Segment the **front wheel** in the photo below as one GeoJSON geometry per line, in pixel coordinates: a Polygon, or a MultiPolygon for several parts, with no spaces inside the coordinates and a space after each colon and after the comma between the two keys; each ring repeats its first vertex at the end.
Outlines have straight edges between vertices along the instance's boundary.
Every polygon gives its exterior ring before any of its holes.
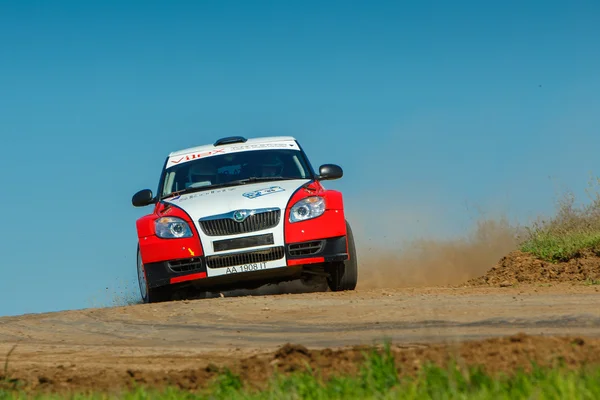
{"type": "Polygon", "coordinates": [[[332,264],[329,269],[330,276],[326,280],[331,291],[336,291],[353,290],[356,288],[358,276],[358,267],[356,249],[353,234],[350,226],[346,220],[348,248],[349,259],[339,263],[332,264]]]}
{"type": "Polygon", "coordinates": [[[171,300],[172,294],[169,287],[150,288],[148,283],[146,270],[142,260],[140,250],[138,244],[137,255],[137,272],[141,298],[144,303],[151,303],[167,301],[171,300]]]}

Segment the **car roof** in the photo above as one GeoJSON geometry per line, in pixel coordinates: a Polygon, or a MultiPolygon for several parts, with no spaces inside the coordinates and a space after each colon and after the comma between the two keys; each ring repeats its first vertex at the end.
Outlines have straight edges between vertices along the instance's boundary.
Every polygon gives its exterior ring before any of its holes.
{"type": "Polygon", "coordinates": [[[274,142],[296,140],[293,136],[271,136],[270,137],[266,137],[248,138],[245,142],[225,144],[217,146],[213,144],[209,144],[177,150],[170,153],[169,157],[188,154],[189,153],[200,152],[214,149],[220,147],[231,145],[237,145],[244,144],[242,145],[255,144],[270,143],[274,142]]]}

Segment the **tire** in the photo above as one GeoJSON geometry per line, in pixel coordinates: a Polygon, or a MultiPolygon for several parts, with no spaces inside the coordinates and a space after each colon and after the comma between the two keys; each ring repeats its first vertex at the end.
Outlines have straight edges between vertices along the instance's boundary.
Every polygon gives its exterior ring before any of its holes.
{"type": "Polygon", "coordinates": [[[357,256],[353,234],[349,224],[346,220],[349,259],[345,261],[331,265],[330,271],[330,275],[327,280],[328,285],[331,291],[340,291],[353,290],[356,288],[358,276],[358,267],[357,256]]]}
{"type": "Polygon", "coordinates": [[[170,288],[168,287],[150,288],[147,281],[147,276],[144,264],[143,264],[139,247],[138,243],[137,256],[137,268],[138,282],[141,296],[143,303],[151,303],[162,302],[171,300],[172,296],[170,288]]]}

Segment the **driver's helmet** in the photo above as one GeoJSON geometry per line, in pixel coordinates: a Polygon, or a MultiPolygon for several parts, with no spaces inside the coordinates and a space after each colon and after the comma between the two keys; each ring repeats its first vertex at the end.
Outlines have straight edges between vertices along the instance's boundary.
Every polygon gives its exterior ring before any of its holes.
{"type": "Polygon", "coordinates": [[[217,171],[216,167],[209,163],[205,162],[201,162],[192,164],[188,170],[188,181],[186,186],[189,187],[193,185],[195,186],[206,185],[210,185],[215,183],[217,175],[217,171]]]}
{"type": "Polygon", "coordinates": [[[281,159],[276,154],[270,154],[266,156],[261,160],[262,176],[267,177],[282,176],[283,170],[284,165],[281,159]]]}

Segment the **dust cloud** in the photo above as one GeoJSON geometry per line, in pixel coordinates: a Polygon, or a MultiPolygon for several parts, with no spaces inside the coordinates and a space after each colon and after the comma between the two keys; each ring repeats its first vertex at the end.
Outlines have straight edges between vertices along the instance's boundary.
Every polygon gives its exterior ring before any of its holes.
{"type": "Polygon", "coordinates": [[[408,246],[398,249],[367,247],[357,243],[359,263],[359,282],[356,289],[394,288],[457,285],[484,274],[504,256],[518,246],[518,229],[510,225],[506,219],[481,219],[471,232],[463,237],[445,240],[420,239],[410,242],[408,246]]]}

